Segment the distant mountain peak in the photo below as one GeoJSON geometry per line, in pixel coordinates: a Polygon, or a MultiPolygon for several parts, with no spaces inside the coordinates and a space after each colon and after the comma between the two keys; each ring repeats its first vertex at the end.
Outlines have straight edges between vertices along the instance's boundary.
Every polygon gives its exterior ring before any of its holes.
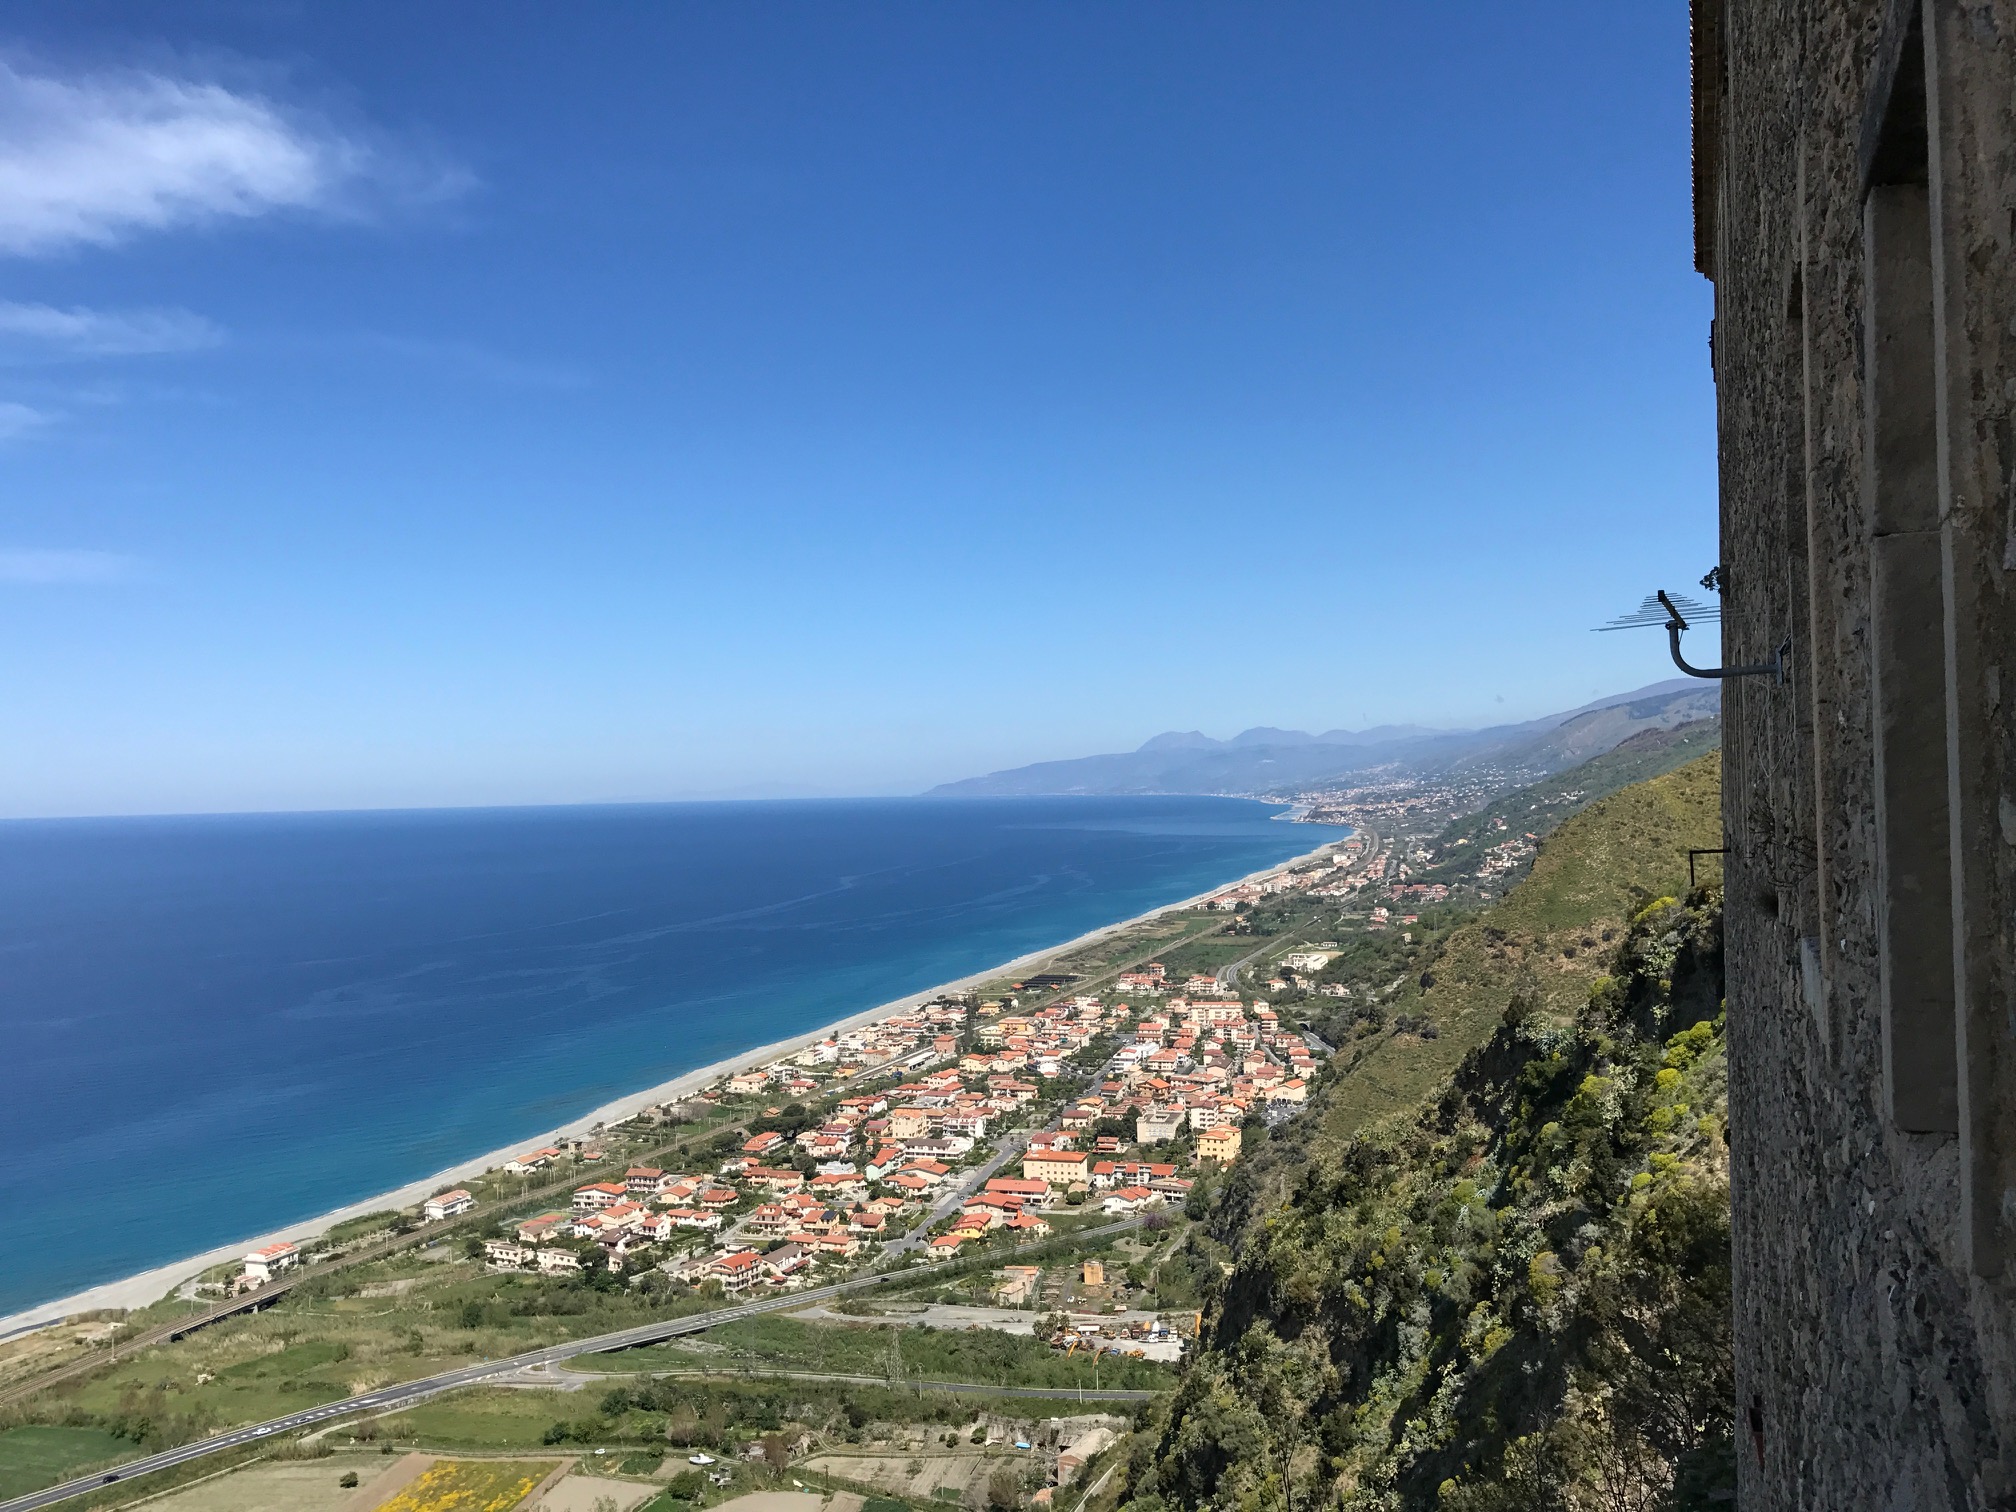
{"type": "Polygon", "coordinates": [[[1166,732],[1153,737],[1137,748],[1139,753],[1169,750],[1218,748],[1223,743],[1196,731],[1182,732],[1166,732]]]}
{"type": "Polygon", "coordinates": [[[940,795],[1180,793],[1249,793],[1305,790],[1377,768],[1395,775],[1425,775],[1463,770],[1551,771],[1582,762],[1649,727],[1664,728],[1717,714],[1720,689],[1685,679],[1664,682],[1528,721],[1484,729],[1442,730],[1413,726],[1381,726],[1361,731],[1333,730],[1319,734],[1256,726],[1223,741],[1193,730],[1161,732],[1131,752],[1046,762],[942,785],[932,791],[940,795]]]}
{"type": "Polygon", "coordinates": [[[1319,738],[1306,732],[1269,727],[1254,727],[1241,732],[1233,737],[1227,744],[1239,747],[1262,746],[1297,746],[1317,743],[1319,738]]]}

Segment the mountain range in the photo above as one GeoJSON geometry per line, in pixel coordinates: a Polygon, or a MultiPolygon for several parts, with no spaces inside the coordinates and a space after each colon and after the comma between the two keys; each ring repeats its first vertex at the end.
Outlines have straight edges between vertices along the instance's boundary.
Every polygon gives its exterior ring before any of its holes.
{"type": "Polygon", "coordinates": [[[1278,794],[1381,774],[1415,778],[1486,771],[1530,779],[1580,764],[1639,733],[1719,716],[1719,684],[1674,678],[1537,719],[1469,731],[1390,725],[1320,734],[1258,726],[1222,741],[1193,731],[1159,733],[1134,751],[1043,762],[944,784],[931,790],[931,796],[989,796],[1155,794],[1278,794]]]}

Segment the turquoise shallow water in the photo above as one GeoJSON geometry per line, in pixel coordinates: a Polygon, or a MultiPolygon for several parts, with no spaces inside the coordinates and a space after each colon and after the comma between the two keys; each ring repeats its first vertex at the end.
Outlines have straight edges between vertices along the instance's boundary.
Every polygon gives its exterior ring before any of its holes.
{"type": "Polygon", "coordinates": [[[1278,822],[1272,805],[1220,798],[796,802],[0,823],[0,1134],[11,1155],[0,1167],[0,1314],[345,1205],[555,1126],[626,1092],[1204,890],[1308,849],[1335,832],[1278,822]]]}

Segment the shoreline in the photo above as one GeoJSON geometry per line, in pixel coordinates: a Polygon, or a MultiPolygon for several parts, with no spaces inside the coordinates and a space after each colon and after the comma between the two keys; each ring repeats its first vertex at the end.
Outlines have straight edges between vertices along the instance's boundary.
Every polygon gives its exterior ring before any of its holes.
{"type": "Polygon", "coordinates": [[[578,1137],[654,1105],[689,1096],[718,1080],[790,1054],[845,1030],[898,1015],[940,996],[965,990],[1004,976],[1024,974],[1063,955],[1163,915],[1191,908],[1227,889],[1274,875],[1306,862],[1355,832],[1347,826],[1336,826],[1344,831],[1307,851],[1187,897],[1096,928],[1064,942],[1044,947],[982,970],[840,1018],[808,1031],[749,1049],[600,1105],[575,1119],[377,1195],[300,1221],[0,1317],[0,1342],[59,1323],[81,1312],[140,1309],[159,1301],[202,1272],[266,1245],[315,1238],[337,1223],[368,1213],[416,1205],[443,1188],[491,1170],[525,1149],[564,1138],[578,1137]]]}

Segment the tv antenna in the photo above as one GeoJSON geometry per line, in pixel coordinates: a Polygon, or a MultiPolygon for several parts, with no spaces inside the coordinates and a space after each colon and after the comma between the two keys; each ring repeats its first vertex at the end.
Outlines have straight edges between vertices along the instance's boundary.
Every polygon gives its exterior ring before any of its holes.
{"type": "MultiPolygon", "coordinates": [[[[1714,679],[1767,675],[1782,686],[1792,641],[1782,642],[1770,661],[1753,665],[1712,668],[1695,667],[1685,660],[1681,650],[1681,634],[1695,625],[1720,622],[1723,614],[1719,604],[1707,605],[1681,594],[1668,594],[1663,588],[1646,597],[1634,611],[1596,629],[1600,632],[1661,626],[1668,631],[1671,658],[1680,671],[1695,678],[1714,679]]],[[[1719,570],[1704,577],[1702,586],[1719,589],[1719,570]]]]}

